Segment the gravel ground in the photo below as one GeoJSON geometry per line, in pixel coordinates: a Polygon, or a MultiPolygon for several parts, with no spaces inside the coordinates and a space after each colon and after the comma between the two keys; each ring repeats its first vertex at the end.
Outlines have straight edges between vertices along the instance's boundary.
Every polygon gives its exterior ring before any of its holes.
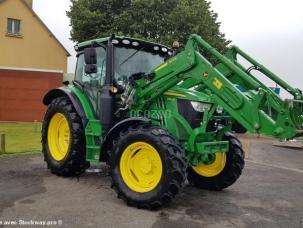
{"type": "Polygon", "coordinates": [[[4,157],[0,158],[0,227],[6,222],[12,222],[18,224],[29,224],[25,227],[41,227],[37,225],[32,225],[31,222],[53,222],[54,226],[69,227],[151,227],[155,228],[201,227],[280,227],[303,228],[303,150],[296,150],[274,147],[268,142],[259,142],[253,141],[247,145],[251,150],[247,153],[246,166],[244,172],[236,184],[227,189],[220,192],[215,192],[200,190],[188,185],[183,190],[172,203],[160,210],[154,211],[140,210],[126,206],[121,200],[117,199],[116,195],[110,187],[110,180],[107,174],[107,167],[101,164],[93,168],[101,169],[99,173],[89,172],[78,178],[63,178],[52,175],[47,169],[41,155],[23,155],[4,157]]]}

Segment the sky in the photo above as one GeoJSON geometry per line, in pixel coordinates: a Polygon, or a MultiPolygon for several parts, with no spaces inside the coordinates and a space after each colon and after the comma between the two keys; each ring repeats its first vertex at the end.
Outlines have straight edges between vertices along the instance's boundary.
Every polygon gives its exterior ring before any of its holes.
{"type": "MultiPolygon", "coordinates": [[[[218,21],[221,22],[221,31],[225,34],[227,39],[231,40],[232,44],[236,45],[266,66],[290,84],[303,90],[303,74],[301,69],[303,64],[303,0],[289,0],[287,1],[277,0],[211,0],[213,10],[218,13],[218,21]]],[[[70,0],[34,0],[33,7],[35,11],[50,29],[63,44],[72,55],[69,59],[68,64],[68,72],[74,73],[75,63],[75,53],[73,48],[74,44],[70,39],[70,25],[69,20],[66,15],[66,11],[70,8],[70,0]]],[[[267,81],[268,86],[274,86],[274,84],[267,81]]]]}

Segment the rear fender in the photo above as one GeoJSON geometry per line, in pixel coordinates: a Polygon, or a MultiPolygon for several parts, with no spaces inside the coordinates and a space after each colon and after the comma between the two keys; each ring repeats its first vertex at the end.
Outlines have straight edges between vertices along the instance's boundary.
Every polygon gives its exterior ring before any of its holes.
{"type": "Polygon", "coordinates": [[[85,126],[87,125],[88,119],[87,119],[83,108],[79,100],[75,94],[69,89],[66,87],[61,87],[59,88],[53,89],[48,92],[44,97],[43,100],[43,104],[47,106],[48,105],[52,102],[52,100],[58,97],[68,97],[72,103],[78,114],[81,118],[84,127],[85,126]]]}

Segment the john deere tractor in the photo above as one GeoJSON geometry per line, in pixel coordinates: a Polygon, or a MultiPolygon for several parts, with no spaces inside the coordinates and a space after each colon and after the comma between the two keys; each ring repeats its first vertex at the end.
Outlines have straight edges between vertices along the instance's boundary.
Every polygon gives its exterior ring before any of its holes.
{"type": "Polygon", "coordinates": [[[220,190],[232,185],[240,176],[244,166],[244,153],[240,142],[231,132],[232,124],[235,120],[251,133],[260,133],[280,139],[290,139],[303,135],[303,100],[301,91],[292,87],[237,47],[230,47],[226,53],[222,54],[197,35],[192,35],[181,52],[159,44],[127,37],[118,37],[114,36],[89,41],[78,44],[76,48],[78,58],[75,78],[72,84],[65,83],[63,87],[48,91],[42,102],[48,106],[43,122],[42,141],[44,158],[51,172],[60,176],[79,176],[89,167],[90,163],[107,162],[114,189],[119,197],[129,205],[141,208],[155,209],[171,201],[182,188],[186,180],[191,184],[201,189],[220,190]],[[292,95],[293,99],[284,100],[253,75],[252,70],[256,70],[272,80],[292,95]],[[238,61],[240,57],[252,65],[247,69],[238,61]]]}

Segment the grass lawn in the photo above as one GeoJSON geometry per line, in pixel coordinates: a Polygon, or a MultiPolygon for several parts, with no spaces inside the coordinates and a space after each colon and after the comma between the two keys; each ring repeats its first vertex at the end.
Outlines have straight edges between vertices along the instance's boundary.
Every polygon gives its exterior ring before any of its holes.
{"type": "Polygon", "coordinates": [[[0,122],[0,134],[5,134],[6,136],[6,153],[9,154],[15,153],[34,152],[40,152],[41,150],[41,123],[18,123],[4,122],[0,122]]]}

